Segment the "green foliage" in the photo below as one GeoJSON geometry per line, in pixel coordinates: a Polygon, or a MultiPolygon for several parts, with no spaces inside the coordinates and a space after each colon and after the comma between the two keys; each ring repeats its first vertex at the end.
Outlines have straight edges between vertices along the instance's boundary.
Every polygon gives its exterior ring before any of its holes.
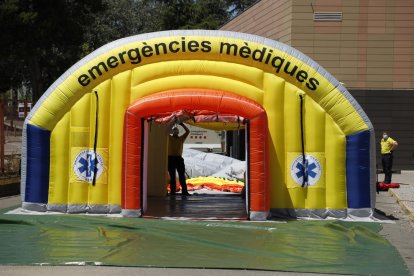
{"type": "Polygon", "coordinates": [[[251,6],[256,2],[258,2],[258,0],[226,0],[227,5],[229,8],[228,12],[231,20],[233,18],[251,6]]]}
{"type": "Polygon", "coordinates": [[[216,29],[250,5],[255,0],[80,0],[1,0],[0,5],[0,51],[2,58],[0,62],[0,93],[24,86],[32,92],[34,101],[38,99],[51,84],[66,70],[77,61],[99,47],[117,39],[142,33],[164,30],[183,29],[216,29]]]}
{"type": "Polygon", "coordinates": [[[179,29],[218,29],[219,27],[254,3],[256,0],[163,0],[162,16],[162,29],[168,30],[179,29]]]}
{"type": "Polygon", "coordinates": [[[2,36],[0,47],[1,52],[8,58],[0,64],[1,70],[9,73],[0,77],[1,92],[10,89],[16,89],[24,85],[31,89],[33,96],[37,99],[51,83],[74,63],[80,56],[79,46],[83,41],[82,27],[89,23],[91,17],[76,16],[86,10],[96,10],[100,7],[97,1],[58,0],[54,1],[40,0],[6,0],[0,4],[0,29],[2,36]]]}
{"type": "Polygon", "coordinates": [[[104,9],[95,19],[92,25],[84,29],[84,42],[82,45],[82,53],[87,54],[97,48],[107,43],[124,37],[157,30],[157,25],[159,25],[159,11],[157,8],[156,1],[120,0],[103,0],[104,9]]]}

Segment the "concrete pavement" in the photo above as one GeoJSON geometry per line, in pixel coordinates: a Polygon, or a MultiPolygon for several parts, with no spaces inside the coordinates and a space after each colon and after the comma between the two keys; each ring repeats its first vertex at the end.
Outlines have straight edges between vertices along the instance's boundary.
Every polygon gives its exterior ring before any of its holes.
{"type": "Polygon", "coordinates": [[[19,135],[13,135],[13,133],[7,133],[5,136],[5,143],[4,147],[5,151],[5,155],[20,155],[21,153],[22,137],[19,135]]]}
{"type": "MultiPolygon", "coordinates": [[[[389,189],[389,194],[394,197],[401,208],[413,222],[414,220],[414,171],[402,171],[401,174],[394,174],[392,183],[399,183],[401,188],[393,189],[389,189]]],[[[381,177],[380,180],[384,180],[381,177]]]]}
{"type": "MultiPolygon", "coordinates": [[[[391,189],[387,191],[379,192],[376,199],[376,216],[381,219],[386,220],[387,219],[395,223],[382,223],[383,228],[379,234],[389,241],[397,250],[405,262],[412,275],[414,275],[414,214],[413,210],[414,196],[414,171],[402,171],[401,174],[394,174],[392,180],[393,183],[399,183],[401,188],[391,189]]],[[[378,180],[383,182],[384,174],[379,174],[378,180]]]]}

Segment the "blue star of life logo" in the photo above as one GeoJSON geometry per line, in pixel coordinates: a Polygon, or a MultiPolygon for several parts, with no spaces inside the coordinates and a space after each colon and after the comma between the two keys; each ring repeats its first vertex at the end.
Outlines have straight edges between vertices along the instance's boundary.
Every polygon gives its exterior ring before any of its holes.
{"type": "Polygon", "coordinates": [[[302,156],[298,156],[292,163],[290,171],[291,176],[296,183],[300,186],[308,187],[314,185],[319,180],[322,173],[322,169],[318,159],[311,155],[305,155],[305,163],[302,156]]]}
{"type": "Polygon", "coordinates": [[[104,164],[102,157],[97,153],[95,158],[95,151],[88,149],[88,150],[84,150],[78,153],[75,159],[73,169],[78,178],[84,181],[89,182],[93,182],[94,174],[96,170],[96,181],[103,172],[104,164]]]}

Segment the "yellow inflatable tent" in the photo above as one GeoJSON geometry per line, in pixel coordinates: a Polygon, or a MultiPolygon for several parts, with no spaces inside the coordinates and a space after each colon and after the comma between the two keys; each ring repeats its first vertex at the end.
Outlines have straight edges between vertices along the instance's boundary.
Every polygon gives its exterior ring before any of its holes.
{"type": "Polygon", "coordinates": [[[190,114],[209,114],[242,116],[245,120],[247,137],[247,195],[249,219],[264,220],[271,216],[310,217],[319,218],[344,218],[351,216],[367,217],[372,215],[375,202],[375,155],[373,126],[359,105],[339,82],[314,61],[300,52],[282,43],[261,37],[242,33],[219,31],[192,30],[159,32],[139,35],[118,40],[103,46],[78,62],[60,77],[45,93],[37,103],[25,121],[22,157],[22,207],[29,210],[77,213],[120,213],[126,216],[142,216],[145,212],[146,197],[157,184],[164,185],[166,166],[166,139],[152,119],[185,111],[190,114]]]}

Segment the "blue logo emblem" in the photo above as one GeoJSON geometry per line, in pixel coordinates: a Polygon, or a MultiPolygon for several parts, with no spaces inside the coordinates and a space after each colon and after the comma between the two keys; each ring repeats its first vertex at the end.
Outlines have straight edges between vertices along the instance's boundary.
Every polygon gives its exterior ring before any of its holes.
{"type": "Polygon", "coordinates": [[[96,181],[103,172],[104,164],[102,157],[96,152],[96,158],[93,150],[84,150],[80,152],[76,156],[73,167],[74,172],[77,176],[80,179],[87,182],[92,182],[96,170],[97,175],[96,176],[96,181]]]}
{"type": "Polygon", "coordinates": [[[305,155],[305,163],[303,163],[303,156],[298,156],[292,163],[290,171],[291,176],[296,183],[301,187],[304,183],[304,187],[308,187],[313,185],[318,182],[322,173],[322,169],[318,159],[311,155],[305,155]]]}

